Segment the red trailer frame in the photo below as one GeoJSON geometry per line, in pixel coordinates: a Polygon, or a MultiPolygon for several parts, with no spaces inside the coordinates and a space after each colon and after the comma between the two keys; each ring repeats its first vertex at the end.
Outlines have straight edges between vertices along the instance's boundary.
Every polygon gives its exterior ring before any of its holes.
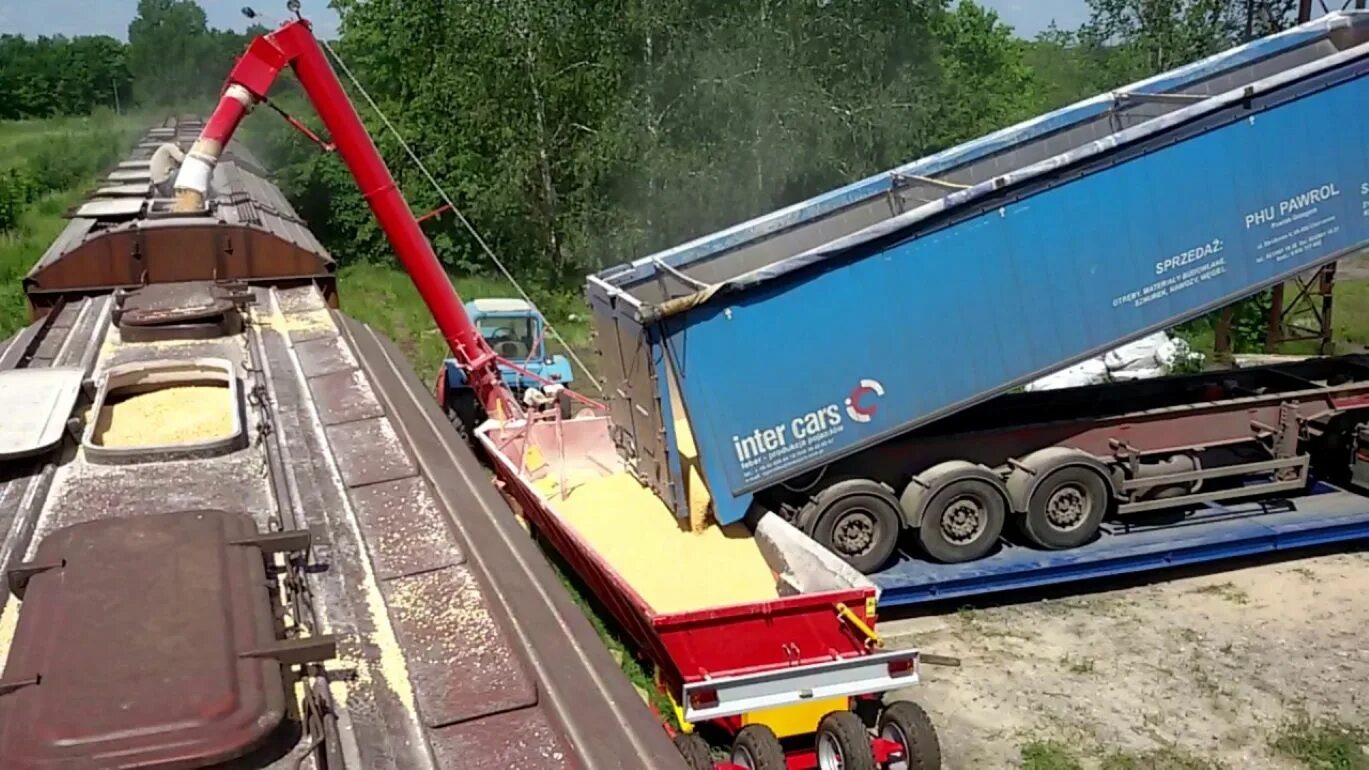
{"type": "MultiPolygon", "coordinates": [[[[850,710],[858,698],[876,700],[884,690],[871,691],[859,685],[870,682],[871,665],[896,687],[917,683],[922,659],[918,650],[882,652],[883,642],[875,631],[877,588],[868,582],[769,600],[671,613],[656,613],[643,597],[570,526],[528,480],[517,462],[530,444],[538,446],[544,457],[553,457],[563,445],[579,457],[606,458],[614,453],[604,417],[563,421],[557,416],[553,421],[484,426],[476,432],[505,491],[516,503],[536,533],[568,564],[639,650],[656,667],[658,687],[670,700],[683,733],[694,732],[693,716],[733,737],[750,724],[764,724],[783,739],[813,733],[827,713],[850,710]],[[822,689],[811,692],[812,705],[737,711],[745,702],[728,702],[719,691],[734,682],[760,680],[769,675],[788,676],[816,667],[840,677],[842,666],[849,667],[851,682],[830,688],[838,694],[824,697],[822,689]]],[[[904,746],[881,736],[870,738],[870,751],[880,766],[902,756],[904,746]]],[[[811,745],[791,746],[785,756],[785,768],[818,768],[816,749],[811,745]]]]}

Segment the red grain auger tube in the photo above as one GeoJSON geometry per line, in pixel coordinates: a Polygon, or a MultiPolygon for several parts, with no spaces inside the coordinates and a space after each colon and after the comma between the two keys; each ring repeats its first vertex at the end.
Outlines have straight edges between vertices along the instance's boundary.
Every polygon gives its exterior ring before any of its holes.
{"type": "Polygon", "coordinates": [[[291,67],[329,133],[403,266],[417,288],[454,356],[467,368],[472,386],[488,414],[514,417],[522,414],[517,402],[501,381],[495,355],[463,310],[462,303],[320,47],[307,22],[298,19],[254,40],[232,71],[220,101],[179,171],[174,186],[177,212],[202,211],[215,163],[245,115],[264,97],[283,68],[291,67]]]}

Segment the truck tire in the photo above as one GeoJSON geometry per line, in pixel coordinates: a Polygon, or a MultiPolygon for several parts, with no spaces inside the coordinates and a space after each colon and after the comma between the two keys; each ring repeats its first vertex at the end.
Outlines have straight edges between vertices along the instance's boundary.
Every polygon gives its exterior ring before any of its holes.
{"type": "Polygon", "coordinates": [[[714,766],[709,743],[696,733],[678,733],[673,740],[676,747],[684,757],[686,765],[692,770],[713,770],[714,766]]]}
{"type": "Polygon", "coordinates": [[[871,480],[853,479],[837,483],[819,493],[798,517],[802,529],[821,545],[864,574],[874,572],[885,564],[894,553],[903,525],[897,501],[888,487],[871,480]]]}
{"type": "Polygon", "coordinates": [[[1108,486],[1096,472],[1083,466],[1070,465],[1052,471],[1036,485],[1029,499],[1026,512],[1022,520],[1023,533],[1034,543],[1044,548],[1055,550],[1073,548],[1089,541],[1094,537],[1110,504],[1108,486]]]}
{"type": "Polygon", "coordinates": [[[816,735],[816,744],[819,770],[877,770],[871,745],[871,736],[858,716],[851,711],[836,711],[825,716],[820,723],[816,735]]]}
{"type": "Polygon", "coordinates": [[[939,770],[942,763],[939,740],[934,726],[922,706],[910,701],[897,701],[888,705],[879,719],[877,734],[881,737],[902,745],[904,758],[887,764],[887,770],[939,770]]]}
{"type": "Polygon", "coordinates": [[[927,554],[934,559],[946,563],[956,563],[970,561],[984,556],[998,542],[1006,517],[1006,503],[998,488],[983,479],[968,477],[950,482],[940,489],[927,505],[918,532],[919,541],[927,554]]]}
{"type": "Polygon", "coordinates": [[[786,761],[784,751],[780,742],[770,727],[760,724],[753,724],[745,727],[737,734],[729,758],[732,764],[751,770],[786,770],[786,761]]]}

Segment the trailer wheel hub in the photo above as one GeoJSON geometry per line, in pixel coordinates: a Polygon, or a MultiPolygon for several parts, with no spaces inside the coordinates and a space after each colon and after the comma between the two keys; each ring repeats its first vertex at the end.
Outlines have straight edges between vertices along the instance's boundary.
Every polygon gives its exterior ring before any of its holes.
{"type": "Polygon", "coordinates": [[[1091,493],[1081,485],[1070,483],[1062,485],[1051,493],[1045,505],[1047,519],[1054,528],[1065,531],[1071,530],[1079,526],[1085,519],[1092,506],[1091,493]]]}
{"type": "Polygon", "coordinates": [[[988,519],[987,511],[982,500],[971,496],[963,496],[951,502],[947,507],[941,519],[941,529],[949,541],[957,543],[973,542],[981,535],[988,519]]]}
{"type": "Polygon", "coordinates": [[[876,524],[873,514],[863,509],[856,509],[849,512],[835,524],[833,542],[841,552],[848,555],[860,555],[870,548],[874,540],[876,524]]]}

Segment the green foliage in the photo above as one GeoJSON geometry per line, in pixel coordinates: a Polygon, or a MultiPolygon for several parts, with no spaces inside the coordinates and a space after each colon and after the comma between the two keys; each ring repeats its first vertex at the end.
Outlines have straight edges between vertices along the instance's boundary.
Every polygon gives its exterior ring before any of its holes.
{"type": "MultiPolygon", "coordinates": [[[[433,325],[432,319],[407,274],[392,266],[362,262],[345,266],[339,271],[340,295],[343,309],[358,320],[371,325],[397,342],[412,365],[420,372],[436,372],[449,353],[444,341],[433,325]]],[[[512,289],[501,282],[475,278],[455,281],[455,288],[463,298],[512,296],[512,289]]]]}
{"type": "Polygon", "coordinates": [[[81,199],[81,190],[72,190],[48,194],[36,200],[23,211],[14,227],[7,231],[0,232],[0,340],[5,339],[28,323],[21,279],[47,247],[60,233],[67,223],[61,214],[81,199]]]}
{"type": "Polygon", "coordinates": [[[1216,53],[1234,44],[1286,28],[1296,19],[1297,0],[1252,0],[1236,3],[1225,0],[1089,0],[1091,19],[1079,32],[1079,42],[1087,49],[1107,49],[1107,55],[1095,59],[1101,77],[1114,85],[1121,85],[1216,53]]]}
{"type": "Polygon", "coordinates": [[[245,50],[248,41],[261,27],[244,34],[207,28],[204,12],[194,0],[138,0],[138,14],[128,28],[129,44],[109,36],[47,37],[28,39],[14,35],[0,35],[0,120],[87,115],[100,108],[127,110],[137,104],[154,106],[207,107],[211,105],[236,58],[245,50]]]}
{"type": "Polygon", "coordinates": [[[1064,745],[1055,741],[1033,741],[1021,747],[1022,766],[1023,770],[1082,770],[1082,765],[1074,752],[1064,745]]]}
{"type": "Polygon", "coordinates": [[[99,107],[112,108],[131,99],[131,77],[125,61],[124,45],[110,36],[69,37],[41,37],[31,40],[13,35],[0,35],[0,120],[87,114],[99,107]]]}
{"type": "MultiPolygon", "coordinates": [[[[970,2],[873,0],[857,4],[756,0],[740,3],[633,0],[588,5],[570,0],[450,3],[389,0],[341,1],[341,52],[426,164],[519,277],[577,295],[583,273],[688,240],[1029,116],[1038,109],[1035,78],[1024,62],[1024,47],[993,14],[970,2]]],[[[389,250],[347,173],[301,138],[273,126],[254,139],[303,215],[341,258],[380,259],[389,250]]],[[[489,273],[488,257],[454,216],[424,225],[445,264],[460,274],[489,273]]],[[[397,145],[367,114],[373,134],[417,212],[440,203],[397,145]]]]}
{"type": "MultiPolygon", "coordinates": [[[[1258,353],[1264,351],[1269,313],[1272,303],[1272,295],[1268,290],[1233,304],[1232,326],[1230,331],[1231,352],[1235,354],[1258,353]]],[[[1179,327],[1177,331],[1184,338],[1190,340],[1196,350],[1208,352],[1212,350],[1215,333],[1222,311],[1215,311],[1179,327]]]]}
{"type": "Polygon", "coordinates": [[[1310,770],[1369,770],[1369,753],[1365,747],[1369,742],[1369,729],[1339,723],[1315,721],[1304,716],[1282,728],[1271,742],[1272,748],[1279,753],[1297,761],[1310,770]]]}
{"type": "Polygon", "coordinates": [[[128,28],[127,65],[134,81],[134,94],[139,104],[182,107],[193,104],[209,105],[216,96],[235,60],[246,48],[250,35],[208,28],[204,11],[195,0],[139,0],[136,16],[128,28]]]}
{"type": "Polygon", "coordinates": [[[26,206],[53,192],[65,191],[114,161],[126,151],[131,133],[129,123],[109,114],[100,114],[80,123],[59,123],[49,131],[41,133],[23,133],[6,141],[5,134],[0,133],[0,147],[6,155],[0,163],[0,233],[17,227],[26,206]]]}

